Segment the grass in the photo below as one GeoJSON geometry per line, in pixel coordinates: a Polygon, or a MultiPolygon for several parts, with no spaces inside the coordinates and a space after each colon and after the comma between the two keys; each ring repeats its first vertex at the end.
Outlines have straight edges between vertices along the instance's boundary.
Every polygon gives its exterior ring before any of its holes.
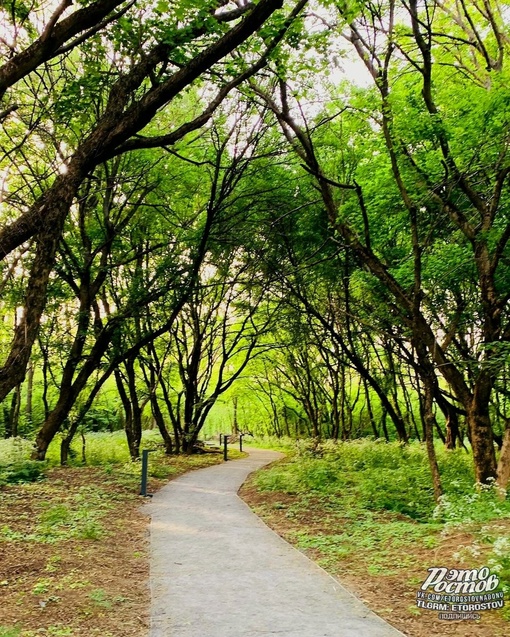
{"type": "Polygon", "coordinates": [[[249,436],[245,438],[245,445],[264,449],[268,449],[287,452],[288,451],[293,451],[296,447],[296,440],[285,436],[281,437],[266,435],[256,435],[253,437],[249,436]]]}
{"type": "MultiPolygon", "coordinates": [[[[255,474],[242,493],[252,507],[274,529],[371,602],[372,606],[408,635],[442,634],[444,623],[416,607],[415,591],[424,580],[430,567],[440,565],[456,568],[479,568],[486,565],[500,577],[501,589],[510,596],[510,500],[494,486],[474,485],[472,458],[463,450],[448,451],[438,447],[438,459],[445,493],[439,505],[435,504],[425,448],[417,443],[405,445],[380,441],[359,440],[345,443],[327,443],[299,442],[285,460],[255,474]]],[[[486,625],[486,632],[476,633],[485,637],[508,634],[505,620],[510,614],[503,611],[486,613],[482,623],[486,625]]],[[[465,635],[465,626],[447,634],[465,635]]]]}
{"type": "Polygon", "coordinates": [[[438,459],[445,492],[440,507],[436,506],[425,450],[418,442],[405,445],[380,441],[361,440],[343,443],[327,443],[320,445],[300,442],[287,463],[280,464],[258,474],[256,483],[261,491],[282,491],[296,495],[313,493],[335,497],[341,493],[343,503],[351,513],[356,510],[389,511],[423,522],[465,522],[469,520],[483,521],[510,516],[510,500],[501,498],[496,487],[480,487],[474,484],[471,457],[463,450],[448,451],[438,448],[438,459]]]}
{"type": "Polygon", "coordinates": [[[42,476],[45,464],[35,462],[30,460],[30,456],[32,449],[32,442],[21,438],[0,439],[0,486],[20,482],[27,482],[35,480],[42,476]]]}
{"type": "Polygon", "coordinates": [[[17,628],[11,628],[3,626],[0,626],[0,637],[20,637],[20,630],[17,628]]]}
{"type": "MultiPolygon", "coordinates": [[[[140,464],[131,460],[124,431],[111,432],[86,433],[85,442],[85,462],[82,455],[82,439],[77,436],[73,441],[68,465],[74,467],[86,466],[91,467],[100,467],[109,475],[138,477],[140,473],[140,464]]],[[[11,484],[35,481],[44,477],[44,471],[49,468],[58,466],[60,462],[60,439],[58,435],[49,446],[45,462],[30,461],[33,445],[31,441],[20,438],[0,439],[0,485],[11,484]]],[[[155,430],[143,431],[140,450],[147,449],[152,450],[149,459],[149,475],[156,478],[167,479],[182,472],[182,457],[173,457],[170,463],[162,448],[160,433],[155,430]]],[[[214,454],[188,456],[184,462],[187,470],[196,466],[200,467],[217,462],[214,454]]],[[[237,451],[229,448],[229,456],[235,459],[237,451]]]]}

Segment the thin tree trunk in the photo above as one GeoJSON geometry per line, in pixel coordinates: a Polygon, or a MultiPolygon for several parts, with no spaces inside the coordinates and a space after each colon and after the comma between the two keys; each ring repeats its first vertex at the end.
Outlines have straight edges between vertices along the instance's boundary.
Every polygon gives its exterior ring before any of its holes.
{"type": "Polygon", "coordinates": [[[11,429],[13,438],[18,436],[19,418],[21,403],[21,384],[19,384],[14,391],[12,407],[11,412],[11,429]]]}
{"type": "Polygon", "coordinates": [[[50,409],[48,399],[48,390],[49,386],[48,382],[49,360],[47,349],[40,342],[40,347],[43,358],[42,374],[43,376],[43,384],[42,399],[44,410],[44,416],[45,420],[49,417],[50,409]]]}
{"type": "Polygon", "coordinates": [[[66,466],[68,463],[70,447],[72,439],[74,434],[72,436],[68,431],[68,435],[62,439],[60,447],[60,462],[61,466],[66,466]]]}
{"type": "Polygon", "coordinates": [[[232,428],[232,432],[234,435],[238,435],[239,431],[238,422],[238,397],[234,396],[232,400],[233,404],[233,415],[232,428]]]}
{"type": "Polygon", "coordinates": [[[132,416],[130,430],[126,429],[131,456],[134,461],[140,457],[140,447],[142,432],[142,410],[139,403],[138,393],[136,387],[136,377],[133,359],[127,359],[125,364],[128,380],[129,400],[131,404],[132,416]]]}
{"type": "Polygon", "coordinates": [[[416,353],[417,363],[417,369],[423,384],[423,394],[419,394],[423,427],[423,435],[426,446],[430,470],[431,471],[435,502],[439,503],[442,492],[442,484],[434,444],[434,429],[438,429],[434,409],[434,397],[437,392],[438,382],[433,366],[424,343],[420,339],[415,337],[413,340],[413,345],[416,353]]]}
{"type": "Polygon", "coordinates": [[[158,428],[163,439],[164,444],[165,448],[165,454],[169,455],[173,454],[173,442],[165,424],[163,415],[160,408],[155,391],[151,395],[151,408],[154,419],[158,428]]]}
{"type": "Polygon", "coordinates": [[[124,410],[124,427],[131,457],[135,459],[132,452],[133,438],[132,434],[133,426],[133,416],[131,403],[127,394],[121,374],[119,370],[115,370],[115,377],[117,388],[124,410]]]}
{"type": "Polygon", "coordinates": [[[433,391],[429,384],[425,382],[424,415],[424,435],[426,443],[428,459],[432,477],[435,501],[439,503],[442,492],[442,487],[439,469],[435,451],[433,433],[436,422],[435,416],[433,410],[433,391]]]}
{"type": "Polygon", "coordinates": [[[85,466],[86,463],[86,437],[84,432],[82,429],[81,433],[82,445],[82,461],[85,466]]]}
{"type": "Polygon", "coordinates": [[[386,422],[387,416],[387,410],[383,405],[381,420],[381,425],[383,430],[384,436],[386,441],[389,442],[389,436],[386,422]]]}
{"type": "Polygon", "coordinates": [[[14,404],[16,399],[16,395],[17,394],[13,393],[10,403],[9,407],[4,406],[4,410],[5,436],[5,440],[13,437],[12,421],[12,417],[14,408],[14,404]]]}
{"type": "Polygon", "coordinates": [[[34,365],[32,361],[29,364],[27,372],[27,390],[25,408],[25,414],[27,425],[31,426],[33,419],[33,393],[34,371],[34,365]]]}
{"type": "Polygon", "coordinates": [[[375,420],[372,406],[371,401],[369,390],[366,378],[363,378],[363,383],[365,395],[365,400],[369,417],[370,422],[375,439],[379,439],[379,434],[375,420]]]}
{"type": "Polygon", "coordinates": [[[10,422],[10,415],[8,406],[4,403],[3,405],[2,403],[2,417],[4,428],[4,438],[7,438],[6,439],[11,437],[10,422]]]}

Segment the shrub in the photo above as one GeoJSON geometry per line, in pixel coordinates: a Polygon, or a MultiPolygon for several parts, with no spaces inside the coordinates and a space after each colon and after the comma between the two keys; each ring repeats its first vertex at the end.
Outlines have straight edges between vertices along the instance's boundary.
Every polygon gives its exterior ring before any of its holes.
{"type": "Polygon", "coordinates": [[[455,484],[453,493],[446,493],[441,497],[441,501],[434,511],[434,518],[454,525],[464,525],[471,522],[483,522],[498,518],[510,518],[510,501],[506,496],[506,492],[493,483],[487,485],[475,484],[465,488],[463,493],[459,493],[459,483],[455,484]]]}
{"type": "Polygon", "coordinates": [[[0,441],[0,485],[12,483],[32,482],[42,477],[45,464],[30,460],[30,456],[33,446],[31,442],[21,438],[11,438],[0,441]]]}

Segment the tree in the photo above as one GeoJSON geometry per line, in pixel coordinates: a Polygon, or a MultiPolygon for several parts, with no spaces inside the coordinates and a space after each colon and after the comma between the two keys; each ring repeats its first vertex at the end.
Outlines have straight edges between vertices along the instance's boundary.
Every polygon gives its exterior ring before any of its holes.
{"type": "MultiPolygon", "coordinates": [[[[207,276],[183,310],[171,332],[173,361],[179,377],[170,377],[169,385],[176,400],[168,405],[176,437],[176,444],[186,453],[191,453],[208,415],[218,398],[226,392],[241,375],[252,358],[263,349],[263,337],[272,314],[260,313],[263,294],[240,283],[245,273],[241,268],[237,273],[226,270],[219,276],[207,276]]],[[[235,258],[230,262],[235,266],[235,258]]]]}
{"type": "MultiPolygon", "coordinates": [[[[499,117],[491,114],[501,96],[497,77],[489,83],[480,83],[480,69],[477,64],[470,78],[471,89],[479,96],[479,109],[465,109],[462,100],[452,102],[452,91],[458,92],[466,82],[465,72],[450,62],[450,51],[435,34],[443,31],[433,2],[426,2],[420,11],[415,1],[404,5],[408,15],[408,23],[398,23],[395,1],[383,8],[372,4],[360,9],[358,16],[345,14],[348,37],[374,79],[380,106],[374,119],[372,148],[385,149],[393,181],[392,198],[396,203],[399,217],[405,225],[412,268],[399,269],[397,264],[386,258],[385,250],[375,243],[376,214],[381,198],[368,197],[367,171],[361,167],[344,184],[328,174],[331,165],[316,140],[317,134],[306,124],[298,124],[291,102],[292,90],[284,80],[278,79],[279,98],[253,84],[254,89],[276,116],[286,136],[315,180],[324,204],[333,236],[346,244],[359,260],[383,286],[389,303],[410,334],[422,380],[436,385],[430,374],[431,364],[441,373],[465,412],[473,451],[477,479],[482,483],[496,475],[496,464],[489,410],[491,396],[502,360],[495,354],[510,336],[508,318],[508,297],[502,283],[506,278],[506,254],[510,228],[506,215],[506,182],[510,169],[507,164],[505,134],[499,117]],[[480,333],[475,345],[479,351],[476,367],[468,376],[450,346],[451,339],[442,340],[440,332],[455,331],[455,322],[436,324],[429,308],[432,304],[424,278],[427,254],[444,239],[444,227],[450,229],[448,239],[466,248],[476,273],[476,291],[480,304],[480,333]],[[482,112],[490,144],[480,146],[478,136],[460,140],[459,132],[477,130],[482,112]],[[448,72],[448,83],[440,81],[448,72]]],[[[483,55],[478,47],[465,42],[462,52],[464,64],[468,64],[468,55],[483,55]]],[[[490,47],[493,28],[490,24],[484,47],[490,47]]],[[[490,64],[491,72],[503,64],[490,64]]]]}
{"type": "MultiPolygon", "coordinates": [[[[0,254],[4,257],[35,235],[35,252],[25,293],[25,310],[15,332],[10,352],[0,372],[0,400],[23,380],[41,316],[45,306],[47,288],[67,216],[84,180],[96,166],[115,155],[136,149],[171,145],[186,134],[207,122],[226,95],[265,65],[269,56],[281,41],[289,25],[306,3],[298,3],[283,26],[277,26],[261,50],[255,53],[256,60],[249,66],[234,57],[231,67],[234,72],[226,77],[221,73],[223,85],[200,114],[165,135],[150,138],[134,137],[169,103],[184,92],[218,62],[236,51],[262,27],[282,4],[280,0],[261,0],[256,6],[246,5],[227,11],[216,12],[217,3],[207,3],[197,11],[184,12],[185,25],[180,28],[165,23],[161,41],[155,44],[145,28],[143,32],[145,38],[132,53],[131,63],[119,70],[112,68],[105,97],[95,121],[91,121],[89,131],[79,137],[68,157],[56,169],[58,173],[47,185],[38,184],[39,194],[35,194],[32,205],[0,231],[0,254]],[[240,21],[230,28],[228,24],[240,17],[240,21]],[[197,44],[205,47],[196,52],[197,44]]],[[[51,26],[49,32],[55,36],[51,17],[47,24],[51,26]]],[[[56,23],[62,13],[56,12],[56,23]]],[[[106,57],[108,47],[103,47],[106,57]]],[[[112,36],[115,43],[115,31],[112,36]]]]}
{"type": "MultiPolygon", "coordinates": [[[[138,398],[136,359],[145,347],[151,347],[155,339],[167,333],[192,292],[226,193],[217,194],[226,145],[226,140],[217,151],[211,144],[200,163],[192,158],[202,151],[192,146],[180,150],[188,155],[166,155],[153,151],[143,161],[141,157],[116,158],[98,168],[84,186],[76,219],[71,218],[65,230],[56,270],[77,300],[70,331],[74,336],[68,346],[68,356],[59,379],[59,398],[48,414],[36,438],[36,456],[43,460],[49,444],[68,418],[72,408],[95,374],[102,372],[90,389],[91,400],[110,375],[114,374],[126,414],[126,428],[132,456],[137,458],[141,435],[141,411],[138,398]],[[212,166],[207,180],[203,165],[212,166]],[[190,199],[189,191],[197,193],[190,199]]],[[[62,444],[61,460],[65,464],[72,439],[91,402],[86,400],[83,411],[75,417],[62,444]]],[[[59,333],[61,351],[65,342],[59,333]]]]}

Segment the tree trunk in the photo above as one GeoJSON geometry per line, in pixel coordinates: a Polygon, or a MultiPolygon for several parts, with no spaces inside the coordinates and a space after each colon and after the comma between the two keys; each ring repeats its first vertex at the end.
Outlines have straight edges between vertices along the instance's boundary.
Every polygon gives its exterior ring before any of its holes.
{"type": "Polygon", "coordinates": [[[46,421],[50,413],[50,409],[48,399],[48,394],[49,384],[48,380],[49,370],[49,354],[47,348],[45,348],[40,340],[39,341],[40,348],[43,358],[42,372],[43,378],[43,389],[41,397],[44,409],[44,417],[46,421]]]}
{"type": "Polygon", "coordinates": [[[459,427],[459,417],[458,412],[454,406],[443,396],[438,386],[437,385],[435,396],[436,403],[444,415],[446,423],[446,437],[445,444],[447,449],[454,449],[458,443],[460,447],[462,444],[459,427]]]}
{"type": "Polygon", "coordinates": [[[381,418],[381,426],[383,430],[385,440],[389,443],[389,435],[388,433],[386,421],[387,417],[387,409],[383,406],[381,418]]]}
{"type": "Polygon", "coordinates": [[[196,425],[191,425],[190,428],[194,433],[186,433],[182,438],[182,444],[181,448],[183,453],[187,455],[191,455],[195,446],[197,439],[199,431],[196,427],[196,425]]]}
{"type": "Polygon", "coordinates": [[[8,439],[12,437],[12,400],[11,402],[11,406],[3,405],[3,417],[5,429],[4,434],[5,439],[8,439]]]}
{"type": "Polygon", "coordinates": [[[367,382],[365,378],[362,379],[363,383],[365,396],[365,400],[370,423],[375,439],[379,439],[379,434],[376,423],[371,402],[370,394],[367,382]]]}
{"type": "Polygon", "coordinates": [[[86,463],[86,437],[84,432],[82,428],[81,434],[82,444],[82,461],[85,466],[86,463]]]}
{"type": "Polygon", "coordinates": [[[484,484],[497,476],[497,468],[492,429],[489,413],[489,403],[490,391],[486,391],[488,387],[475,387],[474,396],[467,410],[467,416],[466,420],[473,452],[476,482],[484,484]]]}
{"type": "Polygon", "coordinates": [[[25,408],[25,414],[27,425],[31,426],[33,419],[33,392],[34,370],[34,366],[33,362],[30,362],[28,367],[27,374],[27,390],[25,408]]]}
{"type": "Polygon", "coordinates": [[[137,389],[136,388],[136,377],[134,367],[134,360],[128,359],[126,362],[126,368],[128,375],[128,380],[129,392],[133,415],[131,436],[129,440],[129,445],[132,459],[135,460],[139,458],[140,454],[140,446],[142,434],[142,410],[140,406],[137,389]]]}
{"type": "Polygon", "coordinates": [[[510,478],[510,423],[508,423],[503,437],[503,441],[497,471],[497,485],[503,489],[506,489],[510,478]]]}
{"type": "Polygon", "coordinates": [[[68,461],[69,453],[72,441],[80,423],[82,419],[76,418],[71,424],[68,431],[66,436],[62,439],[61,443],[60,452],[60,462],[62,466],[67,465],[68,461]]]}
{"type": "Polygon", "coordinates": [[[433,408],[434,404],[434,396],[437,392],[438,382],[433,366],[429,358],[427,350],[423,342],[418,338],[414,338],[414,347],[417,356],[418,368],[417,370],[423,382],[423,389],[424,395],[420,399],[422,410],[423,431],[432,478],[435,502],[439,503],[442,492],[442,487],[440,475],[434,444],[434,429],[437,429],[437,423],[433,408]]]}
{"type": "Polygon", "coordinates": [[[288,413],[285,404],[282,408],[282,416],[285,428],[285,435],[290,438],[291,436],[290,425],[288,415],[288,413]]]}
{"type": "Polygon", "coordinates": [[[234,435],[238,435],[239,431],[238,422],[238,397],[234,396],[232,400],[233,404],[233,415],[232,428],[232,432],[234,435]]]}
{"type": "Polygon", "coordinates": [[[33,454],[33,459],[44,461],[47,450],[56,433],[58,432],[63,422],[67,416],[74,402],[70,394],[61,395],[56,406],[49,414],[37,435],[35,445],[35,450],[33,454]]]}
{"type": "Polygon", "coordinates": [[[60,447],[60,462],[61,466],[66,466],[68,463],[70,446],[72,438],[70,438],[67,436],[62,439],[60,447]]]}
{"type": "MultiPolygon", "coordinates": [[[[58,245],[60,241],[66,214],[69,209],[82,176],[79,170],[74,174],[69,174],[69,188],[62,187],[58,192],[58,197],[50,198],[47,193],[38,201],[38,206],[39,213],[45,206],[49,207],[54,218],[53,222],[47,219],[38,233],[35,252],[25,293],[25,305],[23,315],[15,330],[9,353],[4,365],[0,369],[0,400],[4,399],[7,394],[17,385],[24,381],[33,346],[38,334],[40,319],[46,305],[47,289],[51,274],[54,266],[58,245]]],[[[52,188],[54,190],[60,178],[57,178],[52,188]]]]}
{"type": "Polygon", "coordinates": [[[10,417],[11,425],[11,431],[12,437],[18,437],[19,418],[21,403],[21,384],[19,384],[14,391],[13,397],[10,417]]]}
{"type": "Polygon", "coordinates": [[[173,442],[165,424],[163,416],[155,392],[151,392],[151,408],[154,419],[163,439],[164,444],[165,448],[165,454],[169,455],[173,454],[173,442]]]}
{"type": "Polygon", "coordinates": [[[98,337],[90,353],[75,379],[74,376],[77,360],[71,356],[66,362],[62,377],[59,397],[55,408],[47,414],[45,421],[36,438],[36,449],[33,455],[34,459],[44,460],[48,446],[62,425],[93,372],[97,369],[104,354],[111,340],[113,331],[105,328],[98,337]]]}
{"type": "Polygon", "coordinates": [[[408,436],[405,424],[390,401],[386,392],[374,375],[370,373],[369,369],[355,351],[348,348],[338,333],[333,328],[331,332],[333,336],[341,346],[342,350],[358,372],[368,383],[376,393],[382,405],[384,416],[382,420],[382,425],[385,438],[389,440],[386,421],[388,414],[395,427],[398,437],[401,442],[408,442],[408,436]]]}
{"type": "Polygon", "coordinates": [[[125,363],[127,378],[128,392],[126,392],[121,374],[118,370],[114,371],[118,390],[125,413],[125,431],[129,449],[132,460],[138,459],[140,455],[141,431],[141,410],[139,406],[135,383],[134,360],[128,358],[125,363]]]}
{"type": "Polygon", "coordinates": [[[428,374],[433,374],[433,370],[429,370],[423,376],[424,395],[422,400],[423,416],[423,433],[426,446],[430,469],[432,478],[435,502],[439,503],[442,492],[442,487],[439,469],[435,452],[433,432],[437,425],[433,409],[433,401],[435,378],[431,378],[428,374]]]}

